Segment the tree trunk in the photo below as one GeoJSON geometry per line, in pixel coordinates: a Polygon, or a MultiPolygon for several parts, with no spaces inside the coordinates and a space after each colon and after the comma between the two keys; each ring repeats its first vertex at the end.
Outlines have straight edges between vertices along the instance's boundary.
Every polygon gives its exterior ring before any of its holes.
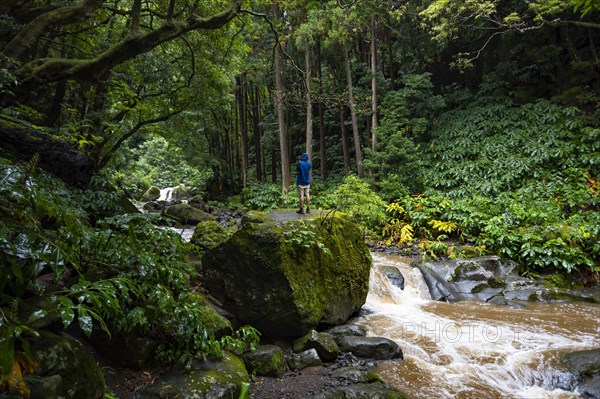
{"type": "Polygon", "coordinates": [[[249,165],[248,158],[248,140],[247,117],[246,101],[245,78],[243,74],[240,78],[239,75],[236,79],[238,86],[238,104],[239,108],[240,130],[242,145],[242,171],[241,169],[242,177],[242,187],[245,188],[248,183],[248,169],[249,165]]]}
{"type": "Polygon", "coordinates": [[[313,118],[311,84],[311,67],[310,46],[308,43],[305,54],[305,72],[306,94],[306,151],[309,156],[309,158],[312,162],[313,156],[312,157],[313,150],[313,118]]]}
{"type": "Polygon", "coordinates": [[[359,177],[364,177],[364,171],[362,163],[362,153],[360,144],[360,140],[356,110],[355,100],[354,98],[353,91],[352,72],[347,49],[344,52],[344,59],[348,89],[348,97],[351,114],[352,125],[354,144],[355,155],[357,167],[357,172],[359,177]]]}
{"type": "Polygon", "coordinates": [[[287,130],[285,123],[283,103],[283,90],[282,71],[281,48],[278,42],[275,49],[274,64],[276,80],[277,111],[278,113],[279,138],[282,180],[282,190],[283,194],[287,194],[289,191],[291,183],[291,179],[289,163],[288,150],[287,130]]]}
{"type": "Polygon", "coordinates": [[[253,111],[253,130],[255,153],[256,177],[258,182],[263,182],[262,162],[261,133],[259,107],[259,99],[260,93],[258,84],[255,81],[252,101],[253,111]]]}
{"type": "Polygon", "coordinates": [[[344,171],[345,175],[349,174],[351,169],[350,162],[350,153],[348,141],[348,136],[346,127],[345,122],[345,116],[344,107],[342,103],[339,104],[340,126],[340,131],[341,135],[342,145],[344,164],[344,171]]]}
{"type": "Polygon", "coordinates": [[[320,174],[322,179],[325,180],[327,176],[326,155],[325,138],[324,123],[323,100],[323,90],[322,67],[321,52],[320,45],[320,41],[317,41],[317,69],[319,82],[318,93],[318,106],[319,128],[319,139],[320,161],[320,174]]]}
{"type": "Polygon", "coordinates": [[[372,100],[372,108],[371,131],[371,147],[373,152],[377,152],[377,139],[375,129],[378,125],[377,110],[377,48],[376,43],[377,37],[376,32],[377,34],[375,15],[372,15],[371,20],[371,32],[372,30],[371,39],[371,78],[372,100]]]}
{"type": "Polygon", "coordinates": [[[390,89],[391,91],[395,91],[395,71],[394,66],[393,49],[392,42],[391,29],[389,28],[388,27],[386,36],[389,61],[389,69],[390,85],[390,89]]]}

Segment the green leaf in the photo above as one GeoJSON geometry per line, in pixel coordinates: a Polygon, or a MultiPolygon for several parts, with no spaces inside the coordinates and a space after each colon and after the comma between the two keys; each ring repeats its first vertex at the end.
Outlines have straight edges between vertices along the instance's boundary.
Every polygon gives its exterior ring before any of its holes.
{"type": "Polygon", "coordinates": [[[82,330],[88,337],[91,335],[93,327],[93,320],[91,315],[87,308],[83,307],[84,306],[79,306],[78,311],[78,320],[79,326],[82,330]]]}

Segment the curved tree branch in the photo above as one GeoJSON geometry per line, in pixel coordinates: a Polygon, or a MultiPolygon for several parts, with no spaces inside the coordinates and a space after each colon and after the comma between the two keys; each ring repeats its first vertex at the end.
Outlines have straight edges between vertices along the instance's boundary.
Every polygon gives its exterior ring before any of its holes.
{"type": "Polygon", "coordinates": [[[103,0],[84,0],[83,2],[75,6],[58,8],[43,14],[35,18],[16,36],[7,44],[3,51],[4,56],[12,58],[18,58],[30,50],[34,43],[50,28],[56,26],[72,24],[80,22],[86,19],[105,2],[103,0]]]}
{"type": "Polygon", "coordinates": [[[87,81],[93,81],[113,67],[151,50],[161,44],[179,37],[188,32],[195,30],[213,30],[224,26],[240,12],[241,0],[235,0],[229,8],[217,14],[207,17],[202,17],[195,15],[191,15],[184,20],[175,21],[165,23],[158,28],[145,34],[133,34],[123,39],[107,50],[92,59],[80,59],[48,58],[35,60],[23,65],[17,74],[22,77],[22,88],[29,89],[38,85],[71,79],[87,81]]]}

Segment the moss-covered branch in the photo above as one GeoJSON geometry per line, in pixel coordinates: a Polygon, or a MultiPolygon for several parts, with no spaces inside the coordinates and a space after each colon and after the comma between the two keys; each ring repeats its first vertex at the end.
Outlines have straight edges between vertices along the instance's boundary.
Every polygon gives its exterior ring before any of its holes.
{"type": "Polygon", "coordinates": [[[106,71],[115,66],[151,50],[161,44],[167,42],[193,30],[210,30],[217,29],[225,25],[240,12],[241,0],[236,0],[225,10],[217,14],[207,17],[201,17],[193,14],[182,20],[166,22],[158,28],[144,34],[131,34],[94,58],[88,59],[47,58],[34,60],[24,65],[18,72],[22,80],[22,85],[26,88],[42,84],[71,79],[82,80],[95,80],[106,71]]]}
{"type": "Polygon", "coordinates": [[[90,183],[92,175],[95,170],[95,163],[90,157],[79,151],[76,147],[49,134],[40,131],[5,116],[0,116],[0,148],[23,160],[29,161],[37,154],[39,158],[39,166],[55,175],[67,183],[76,186],[84,186],[90,183]]]}
{"type": "Polygon", "coordinates": [[[81,22],[87,18],[104,3],[104,0],[84,0],[79,4],[74,6],[58,8],[39,15],[26,25],[22,31],[9,42],[3,50],[3,54],[10,58],[19,58],[24,54],[30,50],[37,40],[54,27],[81,22]]]}

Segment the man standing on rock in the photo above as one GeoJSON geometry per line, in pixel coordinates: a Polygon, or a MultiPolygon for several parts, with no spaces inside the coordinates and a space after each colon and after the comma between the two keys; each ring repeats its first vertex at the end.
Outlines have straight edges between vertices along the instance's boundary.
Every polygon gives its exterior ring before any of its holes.
{"type": "Polygon", "coordinates": [[[306,196],[306,213],[310,213],[310,172],[312,165],[308,158],[308,154],[305,152],[297,163],[297,173],[298,171],[297,179],[298,191],[300,199],[300,205],[299,209],[296,213],[303,214],[304,212],[304,200],[306,196]]]}

